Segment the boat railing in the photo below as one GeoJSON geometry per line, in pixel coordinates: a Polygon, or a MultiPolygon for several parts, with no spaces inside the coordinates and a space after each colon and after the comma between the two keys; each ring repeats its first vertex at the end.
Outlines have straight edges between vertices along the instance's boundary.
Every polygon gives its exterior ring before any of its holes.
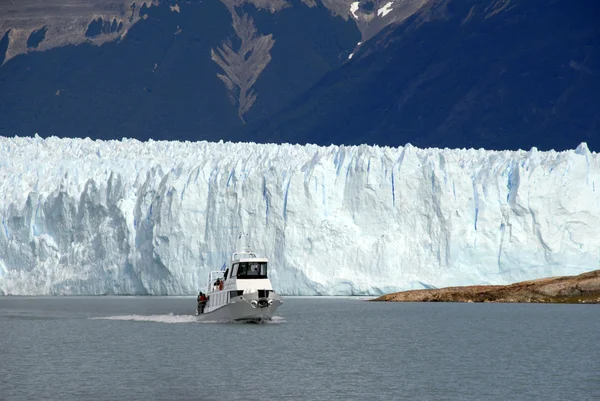
{"type": "Polygon", "coordinates": [[[241,259],[242,254],[243,255],[247,255],[251,258],[257,258],[257,254],[254,252],[250,250],[245,250],[247,251],[242,251],[234,252],[232,255],[231,260],[232,262],[241,259]]]}

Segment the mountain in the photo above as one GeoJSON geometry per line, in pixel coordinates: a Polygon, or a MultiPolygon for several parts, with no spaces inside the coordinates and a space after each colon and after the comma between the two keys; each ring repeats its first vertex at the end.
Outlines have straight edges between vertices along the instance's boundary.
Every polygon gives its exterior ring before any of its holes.
{"type": "Polygon", "coordinates": [[[311,89],[274,116],[249,128],[248,137],[268,137],[277,141],[322,144],[382,144],[397,146],[409,143],[422,147],[482,147],[490,149],[570,149],[584,140],[597,149],[600,145],[600,115],[597,111],[600,95],[600,10],[592,1],[455,1],[438,1],[401,24],[390,26],[362,46],[348,63],[326,75],[311,89]]]}
{"type": "MultiPolygon", "coordinates": [[[[102,12],[107,21],[93,13],[85,30],[75,32],[68,43],[58,43],[51,27],[39,26],[31,31],[25,53],[19,53],[19,39],[27,35],[4,22],[5,60],[0,70],[0,135],[32,135],[37,132],[42,135],[72,136],[110,139],[126,137],[163,139],[220,140],[226,132],[242,128],[246,119],[268,115],[303,93],[328,71],[342,64],[361,37],[355,23],[335,15],[321,4],[310,7],[302,2],[256,1],[261,7],[232,0],[142,3],[141,6],[128,8],[121,3],[107,2],[102,12]],[[130,14],[137,18],[137,23],[127,25],[130,14]],[[47,40],[53,47],[43,47],[47,40]]],[[[72,32],[84,15],[78,14],[74,21],[55,21],[66,24],[65,30],[72,32]]]]}
{"type": "Polygon", "coordinates": [[[595,150],[600,136],[600,118],[595,108],[600,102],[600,9],[593,0],[226,0],[27,0],[0,3],[0,136],[31,135],[109,139],[128,137],[142,139],[253,141],[262,143],[371,144],[397,146],[409,143],[423,147],[482,147],[490,149],[571,149],[584,140],[595,150]]]}

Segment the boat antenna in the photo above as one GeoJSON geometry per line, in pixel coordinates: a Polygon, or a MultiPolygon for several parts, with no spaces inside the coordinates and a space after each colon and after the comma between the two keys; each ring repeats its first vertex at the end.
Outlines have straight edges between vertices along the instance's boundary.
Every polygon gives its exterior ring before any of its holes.
{"type": "MultiPolygon", "coordinates": [[[[248,245],[247,245],[245,241],[240,241],[241,243],[241,249],[245,250],[249,250],[250,249],[248,245]]],[[[243,232],[242,231],[239,235],[238,240],[242,240],[242,237],[248,237],[248,234],[243,232]]]]}

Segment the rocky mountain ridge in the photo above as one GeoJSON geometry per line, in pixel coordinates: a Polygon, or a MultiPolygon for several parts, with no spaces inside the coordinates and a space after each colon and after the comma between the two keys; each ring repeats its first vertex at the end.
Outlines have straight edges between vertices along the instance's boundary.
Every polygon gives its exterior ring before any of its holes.
{"type": "Polygon", "coordinates": [[[438,289],[414,290],[394,293],[378,297],[373,301],[398,302],[486,302],[509,303],[600,303],[600,269],[575,276],[553,277],[520,282],[508,285],[487,285],[456,287],[450,287],[438,289]]]}
{"type": "Polygon", "coordinates": [[[600,135],[600,118],[594,107],[600,100],[600,35],[597,21],[600,16],[591,1],[493,0],[204,0],[71,0],[67,1],[11,0],[0,5],[0,135],[80,137],[99,139],[149,139],[334,144],[373,144],[397,146],[409,143],[421,147],[481,147],[489,149],[572,149],[584,141],[595,151],[600,135]]]}
{"type": "Polygon", "coordinates": [[[600,145],[600,119],[595,106],[600,99],[600,8],[586,0],[568,1],[443,1],[434,1],[400,24],[388,26],[354,52],[351,61],[328,73],[308,91],[274,115],[249,127],[246,136],[259,138],[267,136],[281,142],[354,145],[363,143],[399,146],[409,143],[419,147],[509,149],[565,150],[573,148],[585,140],[593,151],[600,145]]]}
{"type": "MultiPolygon", "coordinates": [[[[0,38],[6,37],[9,43],[3,58],[5,62],[18,55],[36,51],[42,51],[68,45],[75,45],[87,42],[98,45],[124,38],[128,29],[145,17],[148,8],[162,4],[167,4],[173,12],[180,13],[184,6],[195,2],[191,0],[71,0],[66,2],[61,0],[24,0],[20,1],[8,0],[0,5],[0,38]]],[[[325,0],[321,2],[316,0],[208,0],[221,2],[228,8],[232,15],[234,26],[240,22],[235,19],[241,17],[235,12],[247,4],[253,5],[256,9],[276,13],[288,8],[297,7],[301,4],[310,7],[324,6],[334,15],[342,17],[344,20],[353,19],[361,31],[363,41],[368,39],[386,26],[403,20],[417,12],[433,0],[358,0],[325,0]]]]}
{"type": "Polygon", "coordinates": [[[6,38],[7,42],[5,53],[0,56],[3,63],[19,55],[35,51],[43,51],[62,46],[75,45],[87,42],[99,45],[124,37],[128,29],[145,17],[143,10],[157,4],[159,0],[103,0],[99,1],[57,0],[42,1],[38,0],[9,0],[0,4],[0,38],[6,38]]]}

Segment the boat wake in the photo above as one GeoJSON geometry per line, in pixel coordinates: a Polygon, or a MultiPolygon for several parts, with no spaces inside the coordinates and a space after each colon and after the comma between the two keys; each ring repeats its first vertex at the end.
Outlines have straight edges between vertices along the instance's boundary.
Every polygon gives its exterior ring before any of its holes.
{"type": "MultiPolygon", "coordinates": [[[[127,321],[150,322],[171,324],[182,323],[191,323],[214,324],[222,324],[228,322],[218,321],[197,321],[196,316],[192,315],[176,315],[171,313],[167,315],[121,315],[101,317],[91,317],[90,320],[114,320],[127,321]]],[[[271,321],[264,321],[263,324],[276,324],[285,323],[285,319],[278,316],[274,316],[271,321]]],[[[242,322],[236,323],[234,324],[242,324],[242,322]]]]}
{"type": "Polygon", "coordinates": [[[283,317],[278,316],[274,316],[271,320],[264,320],[260,322],[250,321],[242,321],[220,320],[206,320],[200,321],[197,323],[208,324],[236,324],[234,325],[241,324],[279,324],[287,322],[283,317]]]}
{"type": "Polygon", "coordinates": [[[171,313],[167,315],[121,315],[102,317],[93,317],[88,319],[95,320],[115,320],[128,321],[151,322],[172,324],[177,323],[196,323],[197,321],[194,315],[176,315],[171,313]]]}
{"type": "Polygon", "coordinates": [[[271,320],[270,321],[266,321],[265,323],[270,324],[278,324],[285,323],[286,321],[283,317],[277,316],[273,316],[271,320]]]}

